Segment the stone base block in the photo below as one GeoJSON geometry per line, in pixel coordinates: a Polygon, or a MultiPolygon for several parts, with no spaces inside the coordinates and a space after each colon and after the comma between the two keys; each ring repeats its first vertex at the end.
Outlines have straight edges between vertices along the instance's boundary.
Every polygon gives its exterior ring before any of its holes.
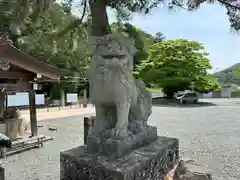
{"type": "Polygon", "coordinates": [[[122,139],[114,139],[102,137],[93,137],[89,136],[87,139],[87,149],[91,152],[93,152],[105,155],[113,158],[117,158],[122,156],[127,153],[131,152],[133,150],[149,144],[157,140],[157,128],[153,126],[147,126],[144,130],[136,134],[134,134],[126,138],[122,139]]]}
{"type": "Polygon", "coordinates": [[[134,150],[130,153],[117,159],[113,160],[106,156],[100,155],[97,153],[90,153],[86,150],[86,146],[78,147],[61,153],[60,156],[61,180],[163,180],[168,171],[172,169],[175,164],[179,162],[179,143],[178,139],[165,137],[159,137],[156,141],[150,144],[140,148],[134,150]]]}

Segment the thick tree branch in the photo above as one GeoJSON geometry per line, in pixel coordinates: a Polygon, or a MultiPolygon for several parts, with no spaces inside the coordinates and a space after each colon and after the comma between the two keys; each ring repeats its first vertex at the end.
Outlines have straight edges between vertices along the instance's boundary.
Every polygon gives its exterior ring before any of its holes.
{"type": "MultiPolygon", "coordinates": [[[[181,2],[182,1],[176,0],[172,0],[172,5],[175,5],[185,10],[191,10],[195,9],[200,5],[205,2],[207,2],[207,0],[192,0],[187,2],[187,7],[184,7],[181,2]]],[[[231,4],[232,3],[228,0],[217,0],[217,2],[226,7],[232,8],[237,10],[238,8],[240,11],[240,3],[239,1],[239,6],[238,6],[231,4]]]]}
{"type": "Polygon", "coordinates": [[[185,10],[188,10],[189,12],[189,8],[185,7],[179,2],[177,1],[179,0],[173,0],[172,3],[172,5],[175,5],[185,10]]]}
{"type": "Polygon", "coordinates": [[[216,0],[223,5],[227,6],[231,8],[233,8],[237,10],[237,9],[240,10],[240,5],[240,1],[238,5],[239,5],[239,6],[237,6],[232,4],[227,0],[216,0]]]}
{"type": "Polygon", "coordinates": [[[98,1],[93,0],[89,0],[89,5],[91,13],[91,21],[92,19],[91,28],[91,35],[96,36],[103,36],[111,33],[110,25],[109,24],[108,17],[106,9],[107,6],[105,1],[101,0],[103,1],[98,0],[98,1]]]}

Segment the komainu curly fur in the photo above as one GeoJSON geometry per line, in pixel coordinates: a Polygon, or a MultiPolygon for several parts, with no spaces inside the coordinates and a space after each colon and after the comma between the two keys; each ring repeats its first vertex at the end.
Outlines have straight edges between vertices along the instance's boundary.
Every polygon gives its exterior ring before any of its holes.
{"type": "Polygon", "coordinates": [[[136,133],[147,126],[147,120],[151,113],[151,93],[147,91],[144,82],[140,80],[136,80],[133,75],[133,58],[135,51],[134,41],[126,37],[118,35],[111,34],[101,37],[91,37],[90,42],[93,57],[90,66],[89,72],[90,94],[92,101],[96,108],[96,122],[92,130],[92,136],[99,136],[103,134],[107,134],[111,137],[125,137],[129,135],[129,133],[136,133]]]}

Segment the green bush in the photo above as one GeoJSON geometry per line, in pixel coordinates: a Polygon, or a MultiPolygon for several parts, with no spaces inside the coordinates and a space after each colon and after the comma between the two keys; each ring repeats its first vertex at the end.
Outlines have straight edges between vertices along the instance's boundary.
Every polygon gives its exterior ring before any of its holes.
{"type": "Polygon", "coordinates": [[[240,96],[240,90],[236,90],[236,91],[231,92],[231,97],[234,98],[239,98],[240,96]]]}

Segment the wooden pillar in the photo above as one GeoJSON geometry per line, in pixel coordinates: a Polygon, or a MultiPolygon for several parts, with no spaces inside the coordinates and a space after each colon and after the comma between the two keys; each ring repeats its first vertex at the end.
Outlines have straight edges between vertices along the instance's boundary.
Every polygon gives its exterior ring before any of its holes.
{"type": "Polygon", "coordinates": [[[5,92],[0,92],[0,117],[3,117],[3,115],[5,108],[5,92]]]}
{"type": "Polygon", "coordinates": [[[35,93],[35,92],[33,88],[33,86],[31,90],[29,90],[29,104],[30,116],[31,130],[32,136],[38,136],[37,118],[36,111],[35,93]]]}

